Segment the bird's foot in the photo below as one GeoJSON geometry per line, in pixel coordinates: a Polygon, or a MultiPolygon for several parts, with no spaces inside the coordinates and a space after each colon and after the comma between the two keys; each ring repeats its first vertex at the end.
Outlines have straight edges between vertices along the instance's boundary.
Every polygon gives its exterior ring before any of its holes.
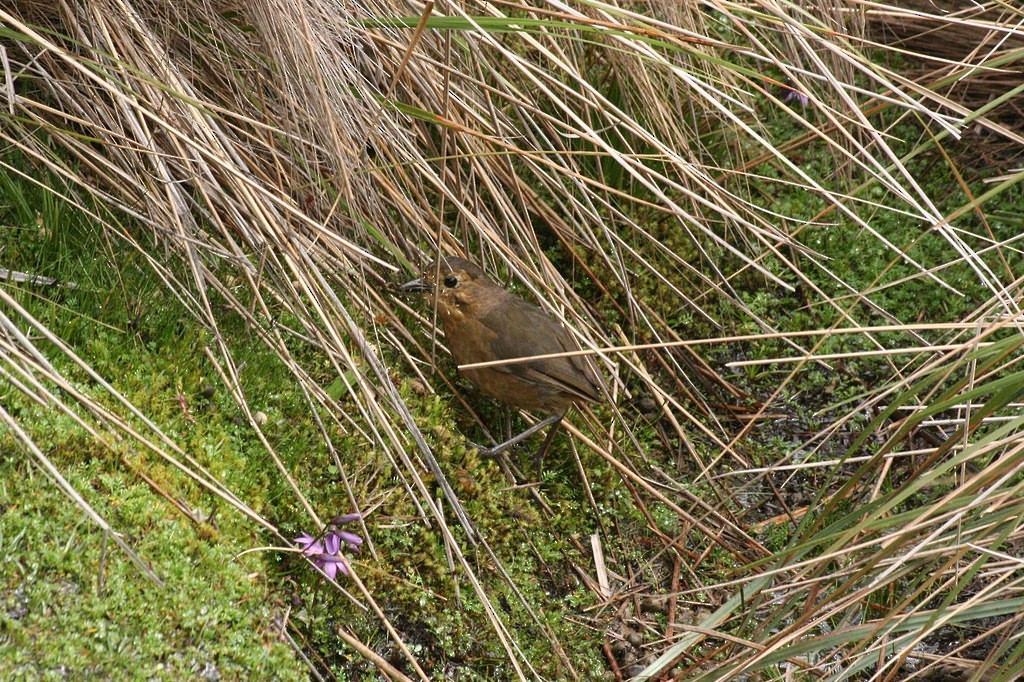
{"type": "Polygon", "coordinates": [[[472,448],[476,450],[482,455],[486,457],[493,457],[503,451],[498,448],[501,446],[487,447],[472,441],[467,441],[467,444],[472,448]]]}
{"type": "Polygon", "coordinates": [[[548,426],[552,426],[541,448],[535,454],[533,460],[538,482],[541,478],[543,458],[552,442],[560,424],[562,415],[553,415],[537,423],[518,435],[504,442],[491,447],[485,447],[469,440],[469,444],[481,454],[488,457],[493,457],[503,453],[540,430],[548,426]]]}

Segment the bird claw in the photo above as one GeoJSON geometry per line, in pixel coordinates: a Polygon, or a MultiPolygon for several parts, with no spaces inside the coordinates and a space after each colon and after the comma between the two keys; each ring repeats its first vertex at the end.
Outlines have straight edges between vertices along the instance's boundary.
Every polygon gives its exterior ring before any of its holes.
{"type": "Polygon", "coordinates": [[[482,455],[486,457],[493,457],[501,451],[496,448],[483,446],[472,441],[467,441],[467,444],[472,448],[476,450],[482,455]]]}
{"type": "MultiPolygon", "coordinates": [[[[466,442],[472,448],[478,451],[479,454],[485,457],[493,458],[506,452],[511,446],[507,443],[503,443],[493,447],[487,447],[471,441],[466,442]]],[[[533,462],[536,473],[536,480],[540,481],[542,477],[542,466],[544,453],[543,449],[537,451],[533,458],[533,462]]]]}
{"type": "Polygon", "coordinates": [[[557,430],[561,417],[548,417],[550,418],[536,424],[526,431],[503,443],[490,447],[486,447],[471,441],[467,441],[469,445],[475,449],[482,455],[486,457],[494,457],[505,452],[528,436],[547,425],[553,424],[541,448],[536,451],[533,457],[533,461],[537,481],[541,480],[543,471],[542,465],[544,457],[551,444],[557,430]]]}

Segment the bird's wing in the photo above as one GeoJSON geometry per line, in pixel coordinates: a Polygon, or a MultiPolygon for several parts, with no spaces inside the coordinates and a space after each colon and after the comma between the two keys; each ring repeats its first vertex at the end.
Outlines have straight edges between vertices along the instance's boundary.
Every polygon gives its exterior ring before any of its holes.
{"type": "MultiPolygon", "coordinates": [[[[491,340],[491,349],[496,359],[505,359],[521,357],[528,355],[543,355],[581,350],[569,332],[550,315],[540,308],[519,299],[510,299],[510,303],[502,308],[501,314],[507,319],[499,327],[507,332],[491,340]]],[[[589,357],[575,356],[567,358],[542,359],[530,362],[493,367],[499,370],[531,380],[549,383],[560,389],[576,395],[583,400],[600,401],[600,381],[589,357]]]]}

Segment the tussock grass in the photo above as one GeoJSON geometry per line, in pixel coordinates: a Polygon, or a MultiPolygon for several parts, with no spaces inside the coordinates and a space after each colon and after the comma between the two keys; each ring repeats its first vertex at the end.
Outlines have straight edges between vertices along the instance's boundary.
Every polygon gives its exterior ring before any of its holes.
{"type": "MultiPolygon", "coordinates": [[[[1020,197],[1019,170],[974,174],[948,142],[976,128],[1019,143],[991,107],[958,99],[945,85],[981,69],[1013,74],[1016,13],[1000,4],[992,13],[913,16],[1000,42],[1001,48],[945,59],[938,73],[903,70],[907,48],[872,43],[869,30],[904,15],[875,3],[650,3],[645,13],[612,4],[424,4],[410,15],[407,4],[145,3],[91,0],[79,4],[21,2],[0,11],[6,105],[0,140],[30,167],[4,157],[6,174],[44,187],[96,223],[112,268],[142,267],[186,310],[205,341],[193,350],[236,406],[274,488],[270,497],[244,494],[194,454],[3,287],[4,375],[21,396],[59,408],[99,443],[128,439],[250,524],[257,546],[288,543],[293,530],[319,531],[338,513],[360,510],[369,547],[336,593],[311,592],[306,622],[288,621],[308,652],[350,647],[361,671],[423,679],[444,675],[445,664],[491,678],[592,679],[605,664],[614,674],[729,679],[746,672],[885,679],[934,670],[963,652],[935,648],[934,638],[976,622],[992,637],[978,666],[1010,680],[1024,664],[1012,636],[1020,533],[1017,465],[1019,220],[1004,208],[1020,197]],[[462,253],[558,315],[600,362],[614,400],[571,418],[562,458],[537,486],[521,487],[512,463],[479,462],[462,437],[496,427],[497,414],[453,378],[426,312],[393,288],[439,253],[462,253]],[[288,377],[287,420],[270,423],[251,397],[266,390],[246,367],[255,342],[288,377]],[[103,398],[74,388],[51,354],[102,389],[103,398]],[[321,617],[335,608],[347,616],[340,627],[321,617]],[[272,426],[294,424],[288,439],[272,426]]],[[[9,409],[1,414],[18,444],[59,482],[60,471],[9,409]]],[[[130,557],[139,554],[74,486],[59,485],[130,557]]],[[[352,661],[317,659],[315,670],[341,670],[352,661]]]]}

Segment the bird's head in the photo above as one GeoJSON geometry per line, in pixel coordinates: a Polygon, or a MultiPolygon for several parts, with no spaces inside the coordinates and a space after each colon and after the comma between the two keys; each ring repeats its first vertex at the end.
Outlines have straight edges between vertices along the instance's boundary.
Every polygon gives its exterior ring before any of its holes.
{"type": "Polygon", "coordinates": [[[469,261],[456,257],[445,257],[429,265],[423,272],[420,278],[413,280],[402,285],[402,291],[423,293],[431,296],[443,320],[468,314],[478,314],[479,310],[504,295],[504,290],[487,277],[483,270],[469,261]]]}

